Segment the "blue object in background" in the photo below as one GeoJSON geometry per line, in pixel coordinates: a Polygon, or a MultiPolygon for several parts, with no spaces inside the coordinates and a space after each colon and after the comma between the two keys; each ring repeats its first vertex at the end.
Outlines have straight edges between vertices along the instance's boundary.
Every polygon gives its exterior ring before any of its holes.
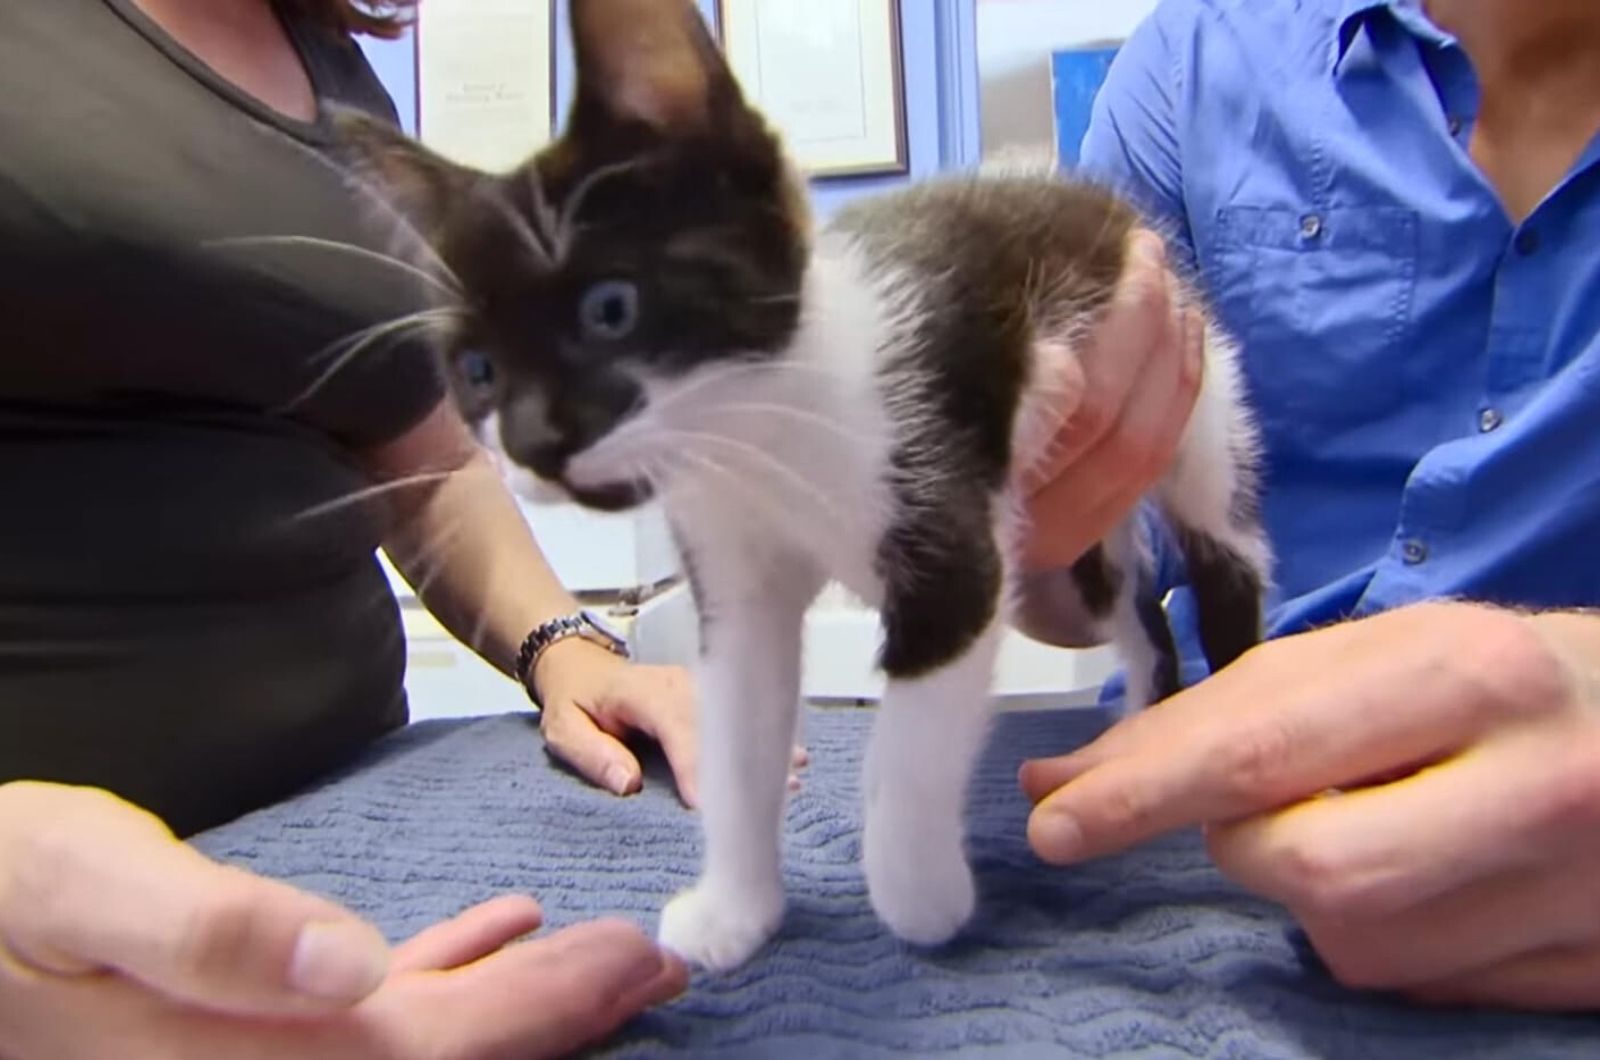
{"type": "MultiPolygon", "coordinates": [[[[823,216],[857,196],[894,187],[947,170],[974,165],[980,158],[979,79],[977,60],[975,0],[901,0],[902,69],[905,80],[905,125],[909,171],[905,174],[822,179],[812,182],[813,206],[823,216]]],[[[360,40],[364,51],[395,103],[407,132],[415,134],[416,86],[414,47],[410,32],[397,41],[360,40]]],[[[576,84],[566,0],[556,0],[554,51],[555,105],[559,121],[566,115],[576,84]]],[[[716,25],[716,0],[695,0],[711,24],[716,25]]]]}
{"type": "Polygon", "coordinates": [[[1112,60],[1121,44],[1110,43],[1103,45],[1075,48],[1052,53],[1052,76],[1057,153],[1062,168],[1075,167],[1079,161],[1080,147],[1088,128],[1093,101],[1105,79],[1112,60]]]}

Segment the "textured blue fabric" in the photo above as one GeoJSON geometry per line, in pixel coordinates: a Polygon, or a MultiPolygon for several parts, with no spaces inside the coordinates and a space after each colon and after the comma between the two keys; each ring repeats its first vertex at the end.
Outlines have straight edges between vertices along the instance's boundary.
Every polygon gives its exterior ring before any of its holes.
{"type": "MultiPolygon", "coordinates": [[[[1279,558],[1270,627],[1278,635],[1435,596],[1457,596],[1537,606],[1595,606],[1600,596],[1600,253],[1600,136],[1553,191],[1523,223],[1513,222],[1466,152],[1479,107],[1477,78],[1463,49],[1427,21],[1417,0],[1165,0],[1120,50],[1098,98],[1082,149],[1082,171],[1132,196],[1165,232],[1238,338],[1266,446],[1264,516],[1279,558]]],[[[1183,632],[1191,610],[1179,595],[1173,618],[1183,632]]]]}
{"type": "MultiPolygon", "coordinates": [[[[603,1052],[619,1056],[834,1057],[950,1054],[1031,1057],[1151,1057],[1535,1060],[1600,1056],[1600,1019],[1421,1010],[1347,992],[1331,982],[1282,913],[1220,879],[1192,834],[1067,871],[1041,866],[1022,838],[1026,807],[1014,781],[1022,757],[1076,747],[1104,728],[1099,712],[1003,714],[974,783],[971,843],[982,893],[980,915],[961,940],[938,952],[914,952],[887,935],[870,911],[858,866],[858,767],[872,715],[858,710],[818,710],[806,718],[813,763],[790,809],[787,867],[792,899],[781,937],[745,968],[724,977],[700,976],[683,999],[635,1021],[603,1052]]],[[[342,778],[197,838],[197,847],[226,861],[330,896],[369,916],[396,940],[495,894],[529,890],[541,898],[552,926],[603,915],[624,915],[651,929],[664,899],[694,877],[699,843],[695,818],[679,807],[655,762],[644,795],[624,801],[593,790],[547,761],[526,718],[417,724],[389,739],[342,778]]]]}

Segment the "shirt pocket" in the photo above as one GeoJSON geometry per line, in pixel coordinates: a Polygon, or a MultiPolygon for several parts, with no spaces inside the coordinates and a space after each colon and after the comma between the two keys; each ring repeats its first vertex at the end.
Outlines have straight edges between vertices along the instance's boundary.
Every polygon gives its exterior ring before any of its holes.
{"type": "Polygon", "coordinates": [[[1207,279],[1223,321],[1242,345],[1244,365],[1256,411],[1273,446],[1316,449],[1334,437],[1375,425],[1400,412],[1414,397],[1405,350],[1411,331],[1418,256],[1417,215],[1401,207],[1374,205],[1323,209],[1268,206],[1231,206],[1219,210],[1216,251],[1207,279]]]}

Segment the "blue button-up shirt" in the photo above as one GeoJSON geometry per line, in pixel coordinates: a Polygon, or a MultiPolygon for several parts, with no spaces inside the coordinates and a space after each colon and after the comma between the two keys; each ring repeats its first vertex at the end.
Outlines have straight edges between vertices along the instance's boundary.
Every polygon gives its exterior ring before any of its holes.
{"type": "MultiPolygon", "coordinates": [[[[1275,635],[1440,595],[1544,606],[1600,605],[1600,135],[1526,221],[1515,224],[1467,151],[1480,96],[1466,52],[1404,0],[1166,0],[1120,51],[1097,102],[1081,155],[1084,171],[1130,194],[1168,234],[1242,347],[1246,375],[1265,439],[1264,516],[1279,559],[1269,625],[1275,635]]],[[[1190,610],[1179,593],[1172,609],[1180,627],[1190,610]]]]}

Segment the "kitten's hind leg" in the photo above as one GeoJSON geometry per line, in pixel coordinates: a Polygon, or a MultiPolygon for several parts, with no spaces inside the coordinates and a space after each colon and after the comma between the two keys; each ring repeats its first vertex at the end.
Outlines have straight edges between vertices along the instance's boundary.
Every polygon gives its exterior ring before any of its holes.
{"type": "Polygon", "coordinates": [[[1002,580],[999,552],[988,534],[970,545],[955,545],[941,563],[939,547],[924,547],[912,566],[889,580],[884,616],[885,635],[884,668],[890,677],[865,761],[863,860],[873,908],[896,935],[917,945],[935,945],[950,939],[971,917],[977,894],[964,849],[965,803],[972,769],[985,741],[994,667],[1002,632],[999,609],[1002,580]]]}
{"type": "Polygon", "coordinates": [[[1114,573],[1110,580],[1115,588],[1115,599],[1108,625],[1125,672],[1124,712],[1133,713],[1178,692],[1180,684],[1178,653],[1168,618],[1150,572],[1150,562],[1138,538],[1137,521],[1130,519],[1117,529],[1108,540],[1102,562],[1114,573]]]}
{"type": "Polygon", "coordinates": [[[1156,488],[1163,514],[1174,531],[1188,571],[1188,582],[1194,594],[1201,644],[1213,673],[1228,665],[1260,641],[1264,592],[1271,575],[1272,553],[1260,520],[1256,494],[1258,439],[1245,405],[1236,356],[1230,344],[1214,329],[1208,333],[1208,358],[1205,382],[1176,459],[1156,488]]]}
{"type": "Polygon", "coordinates": [[[705,845],[701,876],[693,887],[672,899],[663,911],[659,932],[661,943],[693,964],[717,972],[743,964],[771,937],[781,922],[784,904],[781,864],[783,814],[800,694],[801,645],[805,610],[822,585],[822,577],[804,556],[754,556],[733,544],[721,543],[691,556],[690,566],[702,623],[702,656],[698,683],[700,748],[699,769],[700,815],[705,845]]]}
{"type": "Polygon", "coordinates": [[[1210,669],[1214,673],[1229,665],[1260,641],[1262,634],[1263,581],[1257,566],[1231,545],[1192,528],[1179,527],[1176,532],[1184,557],[1195,602],[1199,638],[1210,669]]]}

